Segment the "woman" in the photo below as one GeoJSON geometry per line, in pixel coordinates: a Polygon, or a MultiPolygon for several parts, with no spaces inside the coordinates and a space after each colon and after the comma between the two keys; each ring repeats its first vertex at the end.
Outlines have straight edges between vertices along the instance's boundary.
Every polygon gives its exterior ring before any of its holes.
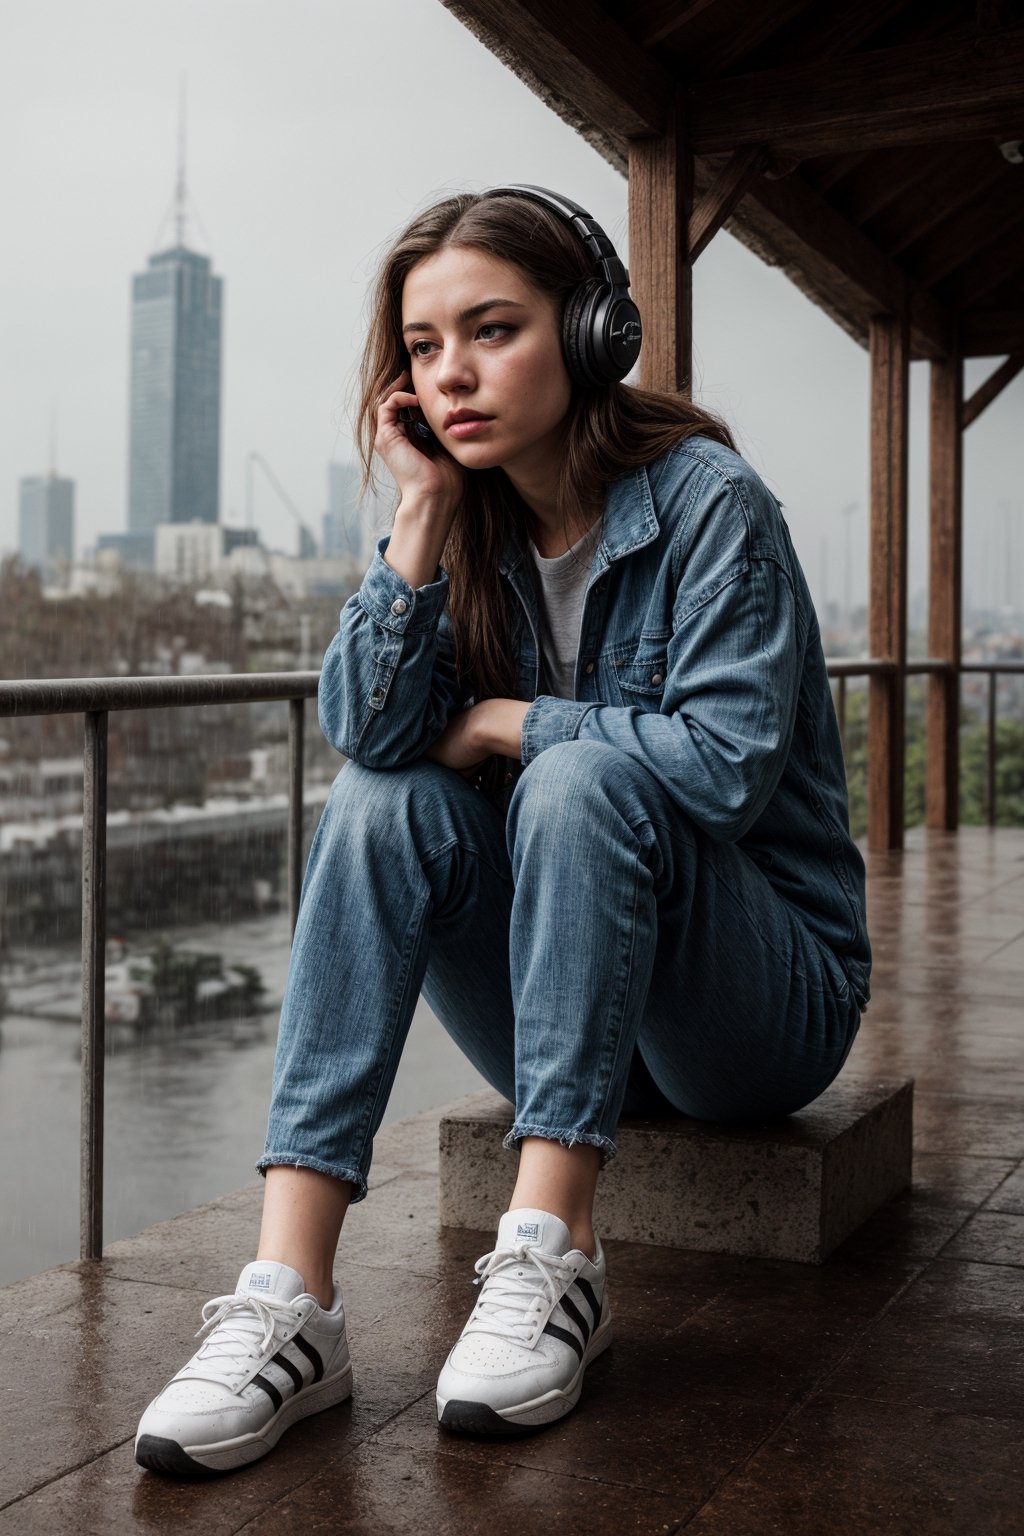
{"type": "Polygon", "coordinates": [[[577,1403],[586,1364],[610,1342],[604,1255],[591,1218],[596,1182],[624,1108],[733,1122],[793,1112],[823,1092],[847,1058],[869,990],[861,860],[850,838],[840,746],[812,603],[776,500],[735,450],[728,429],[689,400],[622,385],[640,339],[625,274],[604,235],[575,204],[538,188],[451,197],[414,219],[385,258],[375,292],[359,422],[367,475],[376,454],[399,487],[398,510],[325,656],[319,695],[321,726],[346,758],[312,845],[282,1016],[265,1155],[266,1190],[259,1250],[232,1294],[207,1303],[204,1345],[144,1413],[135,1448],[144,1467],[187,1475],[226,1469],[262,1456],[291,1422],[349,1395],[351,1372],[334,1256],[348,1203],[364,1197],[372,1146],[420,991],[480,1072],[516,1105],[506,1144],[520,1151],[515,1187],[492,1252],[479,1261],[480,1297],[439,1376],[438,1415],[443,1427],[482,1434],[518,1434],[558,1419],[577,1403]]]}

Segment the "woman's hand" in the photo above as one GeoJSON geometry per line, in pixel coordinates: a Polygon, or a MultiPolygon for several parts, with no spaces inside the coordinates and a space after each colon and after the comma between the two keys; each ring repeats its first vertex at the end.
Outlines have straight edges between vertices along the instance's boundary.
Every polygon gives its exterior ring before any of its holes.
{"type": "Polygon", "coordinates": [[[404,370],[386,389],[377,407],[374,450],[385,463],[399,490],[402,504],[437,507],[437,517],[450,524],[463,494],[464,470],[436,441],[427,451],[418,447],[408,434],[407,425],[398,418],[402,409],[418,406],[417,397],[408,386],[409,374],[404,370]]]}
{"type": "Polygon", "coordinates": [[[466,777],[472,777],[489,755],[495,753],[521,760],[521,741],[522,723],[531,704],[520,700],[493,698],[484,700],[453,716],[444,731],[424,754],[427,758],[454,768],[466,777]]]}
{"type": "Polygon", "coordinates": [[[428,759],[454,769],[467,778],[473,778],[491,753],[482,743],[478,729],[480,705],[475,705],[454,715],[442,733],[422,755],[428,759]]]}

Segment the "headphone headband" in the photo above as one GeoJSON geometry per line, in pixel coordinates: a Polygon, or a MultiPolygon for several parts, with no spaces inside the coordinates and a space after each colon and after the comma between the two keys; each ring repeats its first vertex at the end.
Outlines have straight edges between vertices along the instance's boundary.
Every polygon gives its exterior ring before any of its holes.
{"type": "Polygon", "coordinates": [[[607,234],[587,210],[567,196],[534,184],[511,184],[488,189],[482,196],[516,196],[548,208],[573,229],[593,259],[597,272],[594,278],[580,284],[567,299],[563,320],[563,343],[571,376],[579,383],[593,387],[620,380],[630,371],[639,353],[643,330],[638,309],[629,295],[629,275],[607,234]]]}

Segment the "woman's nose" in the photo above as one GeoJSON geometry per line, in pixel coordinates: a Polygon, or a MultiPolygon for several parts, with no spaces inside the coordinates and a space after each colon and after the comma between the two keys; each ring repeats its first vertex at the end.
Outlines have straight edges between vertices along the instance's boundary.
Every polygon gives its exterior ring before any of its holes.
{"type": "Polygon", "coordinates": [[[437,388],[443,392],[471,388],[474,381],[474,377],[466,349],[456,344],[446,346],[441,354],[440,363],[435,375],[437,388]]]}

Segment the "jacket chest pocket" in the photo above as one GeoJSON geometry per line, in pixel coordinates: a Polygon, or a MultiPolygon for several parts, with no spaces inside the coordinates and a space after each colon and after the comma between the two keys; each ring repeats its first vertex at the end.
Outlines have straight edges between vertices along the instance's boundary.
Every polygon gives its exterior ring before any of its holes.
{"type": "Polygon", "coordinates": [[[644,642],[630,654],[614,659],[612,668],[622,703],[636,705],[647,711],[659,711],[667,674],[667,649],[664,642],[644,642]]]}

